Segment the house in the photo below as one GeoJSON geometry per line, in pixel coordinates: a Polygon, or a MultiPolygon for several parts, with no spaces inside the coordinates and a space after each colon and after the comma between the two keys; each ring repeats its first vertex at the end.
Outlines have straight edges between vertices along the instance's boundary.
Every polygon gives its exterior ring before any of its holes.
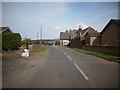
{"type": "Polygon", "coordinates": [[[69,32],[60,32],[60,46],[65,46],[69,44],[69,41],[70,37],[69,32]]]}
{"type": "Polygon", "coordinates": [[[69,32],[69,38],[70,36],[69,40],[69,44],[71,44],[71,42],[74,37],[78,32],[78,30],[76,29],[72,29],[74,30],[68,30],[64,32],[69,32]]]}
{"type": "Polygon", "coordinates": [[[101,32],[102,33],[100,33],[102,37],[101,38],[101,45],[104,46],[120,46],[120,29],[119,31],[120,27],[120,19],[111,19],[101,32]]]}
{"type": "Polygon", "coordinates": [[[97,46],[101,45],[101,36],[99,32],[87,32],[85,36],[85,45],[88,45],[97,46]]]}
{"type": "Polygon", "coordinates": [[[0,27],[0,33],[13,33],[13,31],[8,27],[0,27]]]}
{"type": "Polygon", "coordinates": [[[85,45],[85,37],[87,33],[93,33],[98,32],[96,30],[91,27],[89,27],[83,30],[79,28],[78,31],[78,32],[74,37],[71,42],[71,46],[78,47],[81,45],[85,45]]]}

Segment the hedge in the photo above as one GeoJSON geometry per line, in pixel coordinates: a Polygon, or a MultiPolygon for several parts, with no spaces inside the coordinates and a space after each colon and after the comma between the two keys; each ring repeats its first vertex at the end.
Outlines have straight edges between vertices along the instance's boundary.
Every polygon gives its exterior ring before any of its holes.
{"type": "Polygon", "coordinates": [[[21,35],[18,33],[2,33],[2,49],[7,51],[8,49],[12,49],[12,50],[16,49],[20,49],[19,48],[21,45],[21,35]]]}

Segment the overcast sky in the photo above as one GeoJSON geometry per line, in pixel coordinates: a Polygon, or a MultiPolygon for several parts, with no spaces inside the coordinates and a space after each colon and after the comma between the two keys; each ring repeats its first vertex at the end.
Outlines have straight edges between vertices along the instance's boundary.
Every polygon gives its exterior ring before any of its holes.
{"type": "Polygon", "coordinates": [[[2,2],[2,25],[10,27],[13,31],[14,32],[18,33],[17,32],[21,34],[22,38],[27,38],[36,39],[37,35],[37,32],[40,32],[40,25],[44,26],[43,27],[43,38],[46,39],[52,39],[59,38],[59,35],[61,31],[64,31],[68,29],[73,29],[78,28],[79,25],[81,25],[83,29],[89,26],[90,26],[99,31],[101,31],[109,21],[111,19],[117,19],[118,17],[118,3],[116,2],[2,2]]]}

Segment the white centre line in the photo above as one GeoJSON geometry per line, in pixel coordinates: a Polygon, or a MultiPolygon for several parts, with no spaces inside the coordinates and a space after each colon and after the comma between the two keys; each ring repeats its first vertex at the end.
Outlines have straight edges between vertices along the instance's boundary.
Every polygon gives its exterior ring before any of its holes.
{"type": "Polygon", "coordinates": [[[87,81],[88,79],[88,78],[84,73],[78,66],[78,64],[77,66],[75,62],[74,64],[77,68],[82,74],[85,78],[87,81]]]}
{"type": "Polygon", "coordinates": [[[69,58],[71,57],[67,55],[67,57],[71,60],[73,59],[69,58]]]}

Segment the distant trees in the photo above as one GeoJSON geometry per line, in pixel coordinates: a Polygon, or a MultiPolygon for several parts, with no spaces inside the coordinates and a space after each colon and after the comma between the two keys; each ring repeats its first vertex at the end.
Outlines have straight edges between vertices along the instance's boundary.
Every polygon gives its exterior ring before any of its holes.
{"type": "Polygon", "coordinates": [[[14,50],[15,49],[16,50],[17,48],[18,50],[21,45],[21,35],[18,33],[2,33],[2,50],[8,51],[6,50],[10,49],[14,50]]]}
{"type": "Polygon", "coordinates": [[[34,44],[40,44],[40,40],[33,40],[34,42],[34,44]]]}
{"type": "Polygon", "coordinates": [[[40,40],[32,40],[29,38],[27,38],[23,40],[22,43],[23,44],[25,44],[28,49],[28,45],[39,44],[45,45],[49,45],[52,46],[53,44],[58,45],[60,45],[60,41],[59,40],[53,41],[42,41],[40,44],[40,40]]]}
{"type": "Polygon", "coordinates": [[[48,45],[52,46],[53,44],[53,42],[42,42],[42,44],[47,45],[48,45]]]}
{"type": "Polygon", "coordinates": [[[26,48],[28,48],[28,45],[39,44],[40,44],[40,41],[38,40],[31,40],[30,38],[26,38],[22,41],[23,42],[21,43],[26,45],[26,48]]]}
{"type": "Polygon", "coordinates": [[[55,41],[55,45],[60,45],[60,41],[55,41]]]}

